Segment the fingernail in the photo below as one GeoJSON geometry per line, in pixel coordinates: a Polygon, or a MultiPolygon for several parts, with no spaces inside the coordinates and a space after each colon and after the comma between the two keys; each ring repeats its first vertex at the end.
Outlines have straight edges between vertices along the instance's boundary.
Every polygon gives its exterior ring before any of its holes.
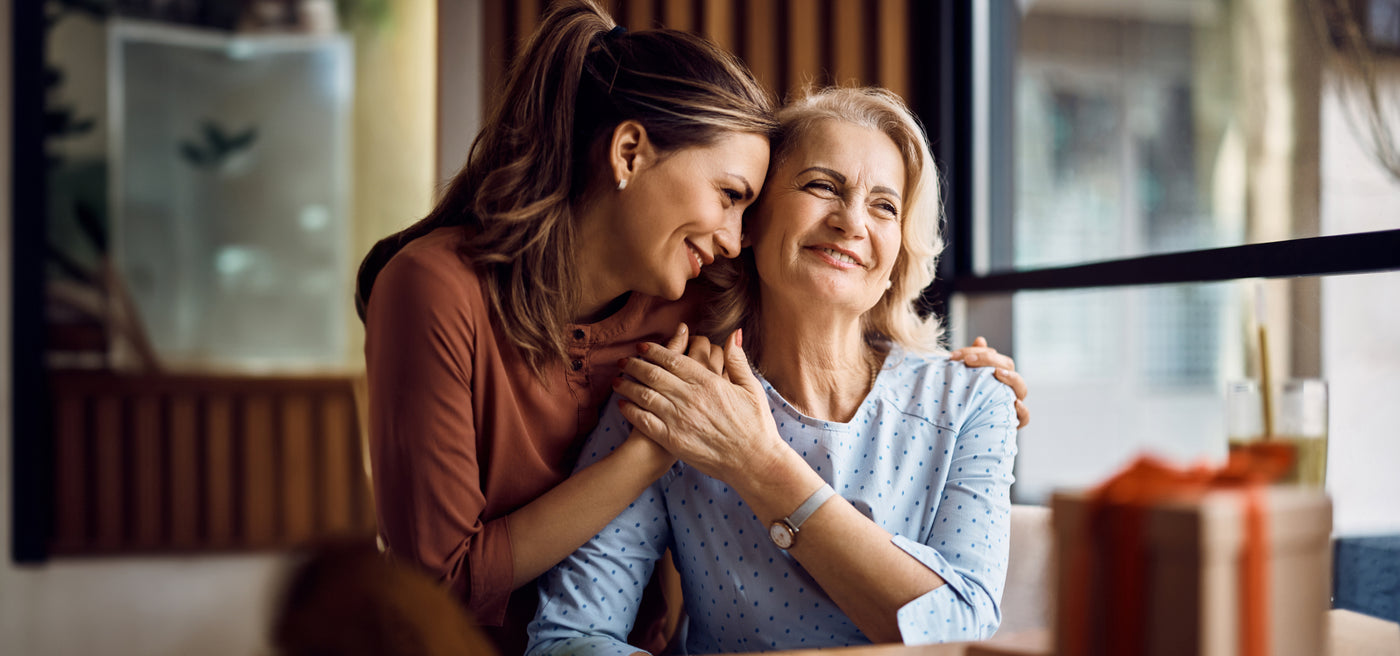
{"type": "Polygon", "coordinates": [[[735,343],[737,347],[742,347],[743,337],[742,328],[736,330],[736,334],[735,343]]]}
{"type": "Polygon", "coordinates": [[[679,326],[678,331],[681,335],[685,335],[688,331],[688,327],[683,321],[679,326]]]}
{"type": "Polygon", "coordinates": [[[627,362],[627,358],[620,358],[617,362],[619,369],[625,369],[627,362]]]}
{"type": "Polygon", "coordinates": [[[999,368],[996,371],[999,376],[1007,376],[1009,372],[1005,369],[999,368]]]}
{"type": "Polygon", "coordinates": [[[618,399],[616,402],[618,407],[621,409],[625,407],[626,400],[624,399],[618,399]]]}
{"type": "Polygon", "coordinates": [[[965,356],[964,360],[968,363],[972,363],[978,361],[978,356],[975,354],[972,354],[965,356]]]}
{"type": "Polygon", "coordinates": [[[642,342],[637,345],[637,351],[640,353],[646,353],[650,347],[650,343],[642,342]]]}
{"type": "Polygon", "coordinates": [[[622,383],[622,379],[619,375],[619,377],[613,379],[612,383],[612,387],[615,389],[620,387],[622,383]]]}

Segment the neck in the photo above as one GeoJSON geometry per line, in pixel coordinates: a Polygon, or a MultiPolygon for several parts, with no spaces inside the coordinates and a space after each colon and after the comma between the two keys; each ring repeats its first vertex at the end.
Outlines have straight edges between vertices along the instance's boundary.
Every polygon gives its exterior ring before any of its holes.
{"type": "Polygon", "coordinates": [[[575,264],[579,286],[578,305],[572,318],[573,323],[592,323],[607,317],[621,307],[620,299],[631,289],[622,280],[611,263],[617,260],[609,256],[607,248],[611,241],[603,227],[606,223],[598,203],[576,203],[573,209],[574,219],[578,227],[574,246],[576,257],[575,264]]]}
{"type": "Polygon", "coordinates": [[[871,388],[874,372],[878,371],[879,361],[875,352],[866,344],[859,316],[834,316],[824,312],[813,312],[809,303],[801,309],[781,303],[770,303],[766,297],[760,319],[763,342],[757,365],[765,377],[787,401],[809,416],[830,421],[846,422],[851,419],[871,388]]]}

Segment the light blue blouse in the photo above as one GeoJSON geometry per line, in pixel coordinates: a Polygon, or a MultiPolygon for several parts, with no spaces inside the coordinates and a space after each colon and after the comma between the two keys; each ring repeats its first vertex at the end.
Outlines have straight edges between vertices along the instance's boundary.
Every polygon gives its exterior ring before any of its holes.
{"type": "MultiPolygon", "coordinates": [[[[999,604],[1007,566],[1011,486],[1017,421],[1012,390],[995,379],[990,368],[971,369],[941,356],[912,355],[897,348],[890,352],[873,388],[848,424],[805,417],[761,378],[780,434],[840,495],[894,536],[893,543],[948,582],[901,607],[896,618],[906,644],[982,639],[991,635],[1000,623],[999,604]]],[[[767,530],[732,488],[679,462],[600,533],[540,579],[540,605],[530,628],[530,654],[629,654],[636,651],[625,643],[654,564],[669,547],[680,571],[689,623],[686,648],[689,653],[734,652],[866,644],[868,640],[794,559],[768,539],[767,530]]],[[[579,469],[596,462],[625,440],[631,428],[611,402],[583,449],[579,469]]]]}

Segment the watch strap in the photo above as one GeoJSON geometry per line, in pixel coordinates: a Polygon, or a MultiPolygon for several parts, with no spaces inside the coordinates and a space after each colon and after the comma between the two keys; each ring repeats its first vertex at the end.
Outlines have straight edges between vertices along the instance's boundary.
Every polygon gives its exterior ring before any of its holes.
{"type": "Polygon", "coordinates": [[[819,508],[828,500],[836,494],[834,490],[828,483],[811,494],[795,511],[784,520],[791,528],[797,529],[819,508]]]}

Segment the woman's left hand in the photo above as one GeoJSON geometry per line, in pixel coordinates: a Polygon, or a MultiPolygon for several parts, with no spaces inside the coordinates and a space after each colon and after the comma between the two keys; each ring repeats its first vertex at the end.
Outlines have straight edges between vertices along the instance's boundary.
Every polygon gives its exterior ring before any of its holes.
{"type": "Polygon", "coordinates": [[[1028,387],[1023,377],[1016,371],[1014,359],[1000,353],[994,348],[989,347],[986,339],[980,336],[974,340],[973,345],[953,351],[949,355],[950,360],[959,361],[970,367],[993,367],[997,369],[994,375],[997,379],[1010,387],[1016,396],[1015,407],[1018,419],[1018,429],[1028,425],[1030,418],[1030,413],[1024,402],[1028,392],[1028,387]]]}
{"type": "Polygon", "coordinates": [[[688,464],[710,476],[737,486],[745,472],[763,472],[767,462],[775,462],[787,446],[777,434],[764,390],[754,375],[741,346],[741,332],[735,331],[722,349],[701,338],[692,339],[691,351],[705,351],[687,356],[654,343],[639,344],[639,356],[626,359],[621,371],[631,378],[619,376],[613,387],[628,400],[621,403],[622,415],[636,428],[688,464]]]}

